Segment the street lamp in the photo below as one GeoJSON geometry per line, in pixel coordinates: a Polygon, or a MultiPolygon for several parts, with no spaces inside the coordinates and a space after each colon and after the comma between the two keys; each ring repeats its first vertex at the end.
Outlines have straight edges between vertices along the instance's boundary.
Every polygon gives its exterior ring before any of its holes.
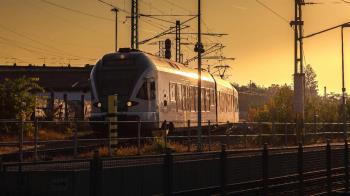
{"type": "Polygon", "coordinates": [[[115,52],[119,51],[118,50],[118,14],[119,10],[115,7],[110,10],[113,12],[115,12],[115,18],[116,16],[115,21],[115,52]]]}
{"type": "Polygon", "coordinates": [[[346,28],[350,27],[350,23],[346,23],[341,26],[341,39],[342,57],[342,104],[343,128],[344,139],[347,139],[347,135],[346,116],[346,96],[345,79],[345,69],[344,52],[344,28],[346,28]]]}
{"type": "Polygon", "coordinates": [[[327,32],[338,28],[341,28],[341,38],[342,56],[342,113],[343,119],[342,118],[343,128],[344,139],[347,139],[347,130],[346,119],[347,121],[346,114],[346,97],[345,78],[345,70],[344,51],[344,28],[346,28],[350,27],[350,22],[349,22],[347,23],[346,23],[329,28],[312,34],[302,37],[305,38],[303,39],[308,38],[327,32]]]}
{"type": "Polygon", "coordinates": [[[118,31],[118,15],[119,9],[115,6],[102,0],[97,0],[100,2],[108,6],[112,7],[111,11],[114,12],[115,12],[115,52],[119,51],[118,50],[118,35],[117,37],[118,31]]]}

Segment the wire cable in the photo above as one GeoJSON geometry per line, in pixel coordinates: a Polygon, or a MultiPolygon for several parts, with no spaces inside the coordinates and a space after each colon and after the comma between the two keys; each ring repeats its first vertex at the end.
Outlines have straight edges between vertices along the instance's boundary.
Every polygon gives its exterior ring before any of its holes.
{"type": "Polygon", "coordinates": [[[114,20],[109,18],[104,18],[106,17],[99,16],[85,12],[78,10],[63,6],[64,5],[57,4],[50,1],[44,0],[39,0],[42,2],[52,6],[66,10],[72,12],[87,16],[92,17],[98,19],[104,20],[106,21],[110,21],[114,22],[114,20]]]}
{"type": "Polygon", "coordinates": [[[256,0],[256,2],[269,11],[279,18],[285,22],[289,25],[290,23],[290,21],[286,18],[277,12],[275,11],[271,8],[265,4],[260,1],[261,0],[256,0]]]}

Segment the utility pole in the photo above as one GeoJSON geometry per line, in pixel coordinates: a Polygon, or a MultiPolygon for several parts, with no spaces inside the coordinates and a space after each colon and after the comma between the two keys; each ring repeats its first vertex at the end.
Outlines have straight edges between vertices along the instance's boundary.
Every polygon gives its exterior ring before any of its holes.
{"type": "Polygon", "coordinates": [[[344,47],[344,28],[346,28],[350,27],[349,23],[342,25],[341,30],[341,48],[342,56],[342,114],[343,128],[344,140],[346,140],[348,136],[347,131],[347,126],[346,122],[347,120],[346,103],[346,95],[345,78],[345,72],[344,47]]]}
{"type": "Polygon", "coordinates": [[[139,41],[138,37],[139,37],[138,25],[139,13],[138,4],[138,0],[131,0],[131,48],[134,49],[139,49],[139,41]]]}
{"type": "Polygon", "coordinates": [[[202,151],[202,106],[201,108],[202,101],[201,88],[202,84],[201,82],[202,62],[202,53],[204,53],[204,50],[203,45],[201,39],[201,0],[198,0],[198,30],[197,34],[198,38],[198,41],[195,47],[194,51],[197,52],[198,58],[198,104],[198,116],[197,120],[198,128],[197,132],[198,140],[197,149],[198,151],[202,151]]]}
{"type": "Polygon", "coordinates": [[[108,6],[112,7],[111,11],[114,12],[115,12],[115,52],[119,51],[118,50],[118,15],[119,9],[115,6],[112,4],[106,2],[102,0],[97,0],[100,2],[108,6]]]}
{"type": "Polygon", "coordinates": [[[294,106],[293,108],[295,113],[296,123],[296,129],[297,136],[299,141],[302,141],[302,136],[304,128],[304,98],[305,80],[305,76],[303,68],[303,29],[304,22],[302,19],[302,6],[305,5],[304,0],[295,0],[295,19],[290,23],[294,28],[294,54],[295,52],[294,62],[294,106]]]}
{"type": "Polygon", "coordinates": [[[182,63],[181,62],[181,28],[180,30],[181,24],[179,20],[177,20],[176,23],[176,28],[175,26],[176,30],[176,62],[182,63]]]}
{"type": "Polygon", "coordinates": [[[119,10],[115,7],[114,8],[110,10],[113,12],[115,12],[115,18],[116,16],[115,21],[115,52],[118,52],[118,14],[119,10]]]}

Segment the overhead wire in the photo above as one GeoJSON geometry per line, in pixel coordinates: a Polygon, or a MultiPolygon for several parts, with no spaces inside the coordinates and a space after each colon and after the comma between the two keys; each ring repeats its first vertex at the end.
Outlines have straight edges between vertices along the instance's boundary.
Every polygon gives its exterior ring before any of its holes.
{"type": "Polygon", "coordinates": [[[290,23],[290,21],[286,18],[280,14],[278,12],[274,10],[270,7],[264,3],[259,0],[257,0],[255,1],[267,10],[274,14],[276,16],[280,19],[282,20],[289,25],[290,23]]]}
{"type": "Polygon", "coordinates": [[[97,19],[105,20],[106,21],[110,21],[114,22],[114,20],[112,19],[100,16],[99,16],[85,12],[75,9],[70,8],[56,3],[50,2],[52,1],[44,0],[38,0],[49,5],[59,8],[72,12],[87,16],[97,19]]]}
{"type": "Polygon", "coordinates": [[[25,47],[22,45],[27,45],[28,47],[28,44],[26,44],[22,43],[18,44],[18,41],[13,40],[0,36],[0,39],[7,42],[8,43],[10,43],[6,45],[18,48],[26,51],[36,55],[40,54],[43,55],[43,54],[49,56],[53,56],[62,58],[63,57],[49,52],[45,51],[45,49],[41,49],[36,47],[30,46],[29,46],[30,48],[25,47]]]}

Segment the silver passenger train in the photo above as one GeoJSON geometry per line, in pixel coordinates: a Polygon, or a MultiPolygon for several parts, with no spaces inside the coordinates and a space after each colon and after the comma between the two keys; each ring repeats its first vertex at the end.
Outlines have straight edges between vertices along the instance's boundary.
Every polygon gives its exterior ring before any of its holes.
{"type": "MultiPolygon", "coordinates": [[[[120,49],[119,52],[104,55],[94,67],[91,73],[91,82],[95,105],[99,105],[97,112],[92,114],[92,120],[103,120],[107,117],[108,105],[108,96],[116,94],[118,98],[117,115],[118,121],[142,121],[142,129],[143,135],[149,135],[150,131],[161,129],[163,122],[171,122],[175,129],[187,127],[190,120],[192,127],[197,126],[197,78],[198,80],[197,70],[189,68],[179,63],[166,59],[157,57],[137,50],[125,49],[120,49]]],[[[228,82],[203,71],[202,76],[202,116],[203,122],[211,121],[212,124],[219,124],[225,122],[239,122],[238,99],[238,93],[234,87],[228,82]]],[[[133,133],[136,123],[120,123],[119,128],[121,131],[120,135],[129,135],[133,133]]]]}

